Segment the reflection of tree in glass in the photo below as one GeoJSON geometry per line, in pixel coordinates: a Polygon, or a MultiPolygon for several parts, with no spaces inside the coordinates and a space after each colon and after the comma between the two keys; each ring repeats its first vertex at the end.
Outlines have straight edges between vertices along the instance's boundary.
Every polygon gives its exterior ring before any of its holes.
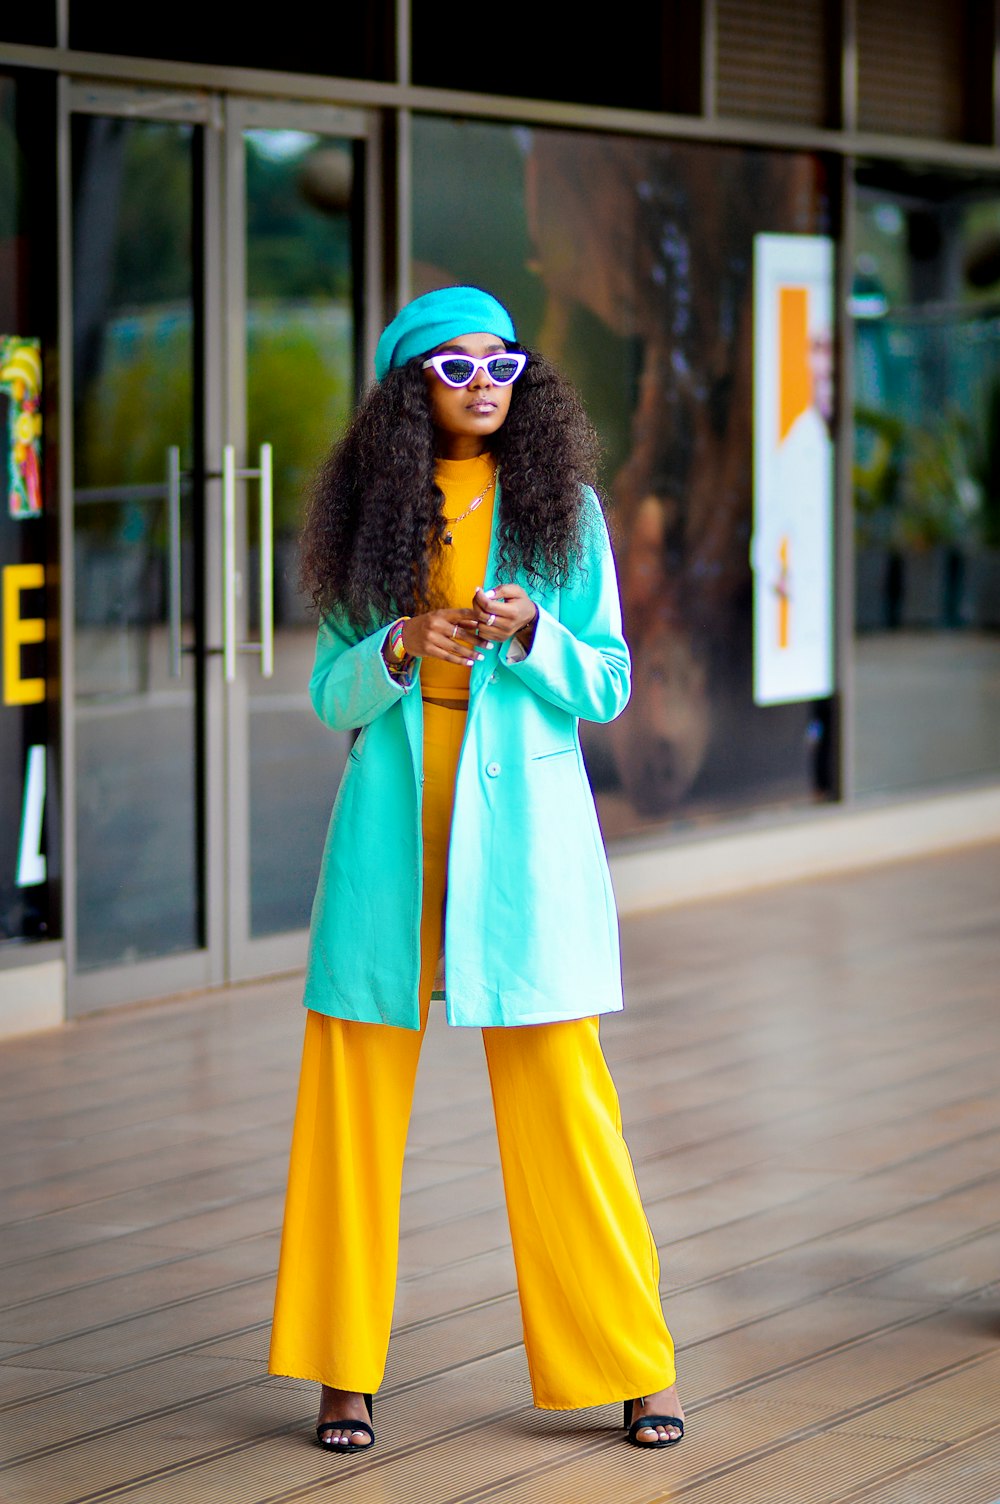
{"type": "Polygon", "coordinates": [[[249,419],[248,453],[255,457],[261,442],[270,442],[274,449],[274,488],[275,526],[278,534],[297,530],[305,488],[316,464],[345,425],[353,397],[353,347],[348,312],[338,307],[320,318],[306,310],[286,311],[272,326],[253,321],[249,331],[248,411],[249,419]]]}
{"type": "Polygon", "coordinates": [[[192,292],[191,239],[191,129],[173,123],[115,122],[125,133],[125,148],[121,161],[120,205],[112,283],[108,299],[108,316],[126,309],[191,299],[192,292]]]}
{"type": "MultiPolygon", "coordinates": [[[[350,217],[342,200],[350,195],[352,159],[342,146],[296,132],[300,151],[274,159],[247,142],[248,446],[252,454],[265,439],[274,445],[276,525],[284,532],[296,525],[303,488],[316,460],[344,424],[353,394],[353,331],[350,217]],[[305,175],[304,168],[323,157],[325,172],[305,175]],[[339,200],[330,186],[340,163],[339,200]],[[326,184],[327,209],[317,208],[326,184]]],[[[193,340],[190,247],[190,131],[173,125],[114,121],[115,151],[103,151],[102,166],[116,166],[119,181],[109,193],[119,207],[113,224],[112,271],[104,301],[94,370],[78,395],[77,483],[85,487],[162,482],[168,445],[180,444],[185,467],[191,464],[193,340]]],[[[117,515],[112,507],[106,523],[114,531],[117,515]]]]}
{"type": "MultiPolygon", "coordinates": [[[[88,383],[78,408],[74,452],[77,487],[84,488],[127,485],[163,487],[166,477],[167,446],[179,444],[185,469],[191,462],[192,389],[191,310],[166,307],[124,317],[104,326],[97,371],[88,383]]],[[[167,528],[165,500],[153,498],[110,501],[90,500],[78,515],[78,601],[92,593],[86,569],[102,567],[93,548],[110,548],[116,586],[117,610],[158,610],[167,528]],[[146,575],[130,597],[123,584],[131,571],[144,568],[155,552],[160,558],[157,575],[146,575]]]]}
{"type": "Polygon", "coordinates": [[[181,445],[184,465],[190,465],[192,409],[192,336],[190,311],[165,308],[114,321],[105,328],[99,372],[88,384],[81,406],[81,420],[77,426],[75,450],[77,483],[82,486],[146,484],[164,481],[167,446],[181,445]]]}
{"type": "Polygon", "coordinates": [[[255,137],[266,133],[249,133],[246,153],[248,254],[247,283],[250,300],[261,298],[350,300],[352,293],[352,268],[350,202],[352,164],[348,144],[333,146],[314,136],[301,134],[302,151],[276,158],[263,150],[255,137]],[[328,158],[333,152],[347,164],[346,194],[332,195],[325,205],[315,185],[320,172],[313,164],[315,159],[328,158]]]}
{"type": "Polygon", "coordinates": [[[161,449],[151,466],[146,431],[156,428],[155,415],[166,403],[171,442],[190,448],[193,287],[191,256],[192,130],[185,125],[81,115],[72,126],[74,259],[73,350],[76,482],[81,486],[162,480],[165,465],[161,449]],[[102,402],[122,366],[131,366],[136,388],[106,411],[102,402]]]}
{"type": "Polygon", "coordinates": [[[852,477],[857,540],[860,545],[867,546],[896,541],[896,521],[900,499],[906,432],[906,424],[892,414],[860,405],[855,410],[855,460],[852,477]]]}
{"type": "Polygon", "coordinates": [[[978,435],[963,410],[951,406],[927,429],[914,429],[910,436],[911,449],[906,469],[903,505],[899,521],[902,542],[919,547],[930,547],[940,543],[955,544],[969,536],[980,507],[980,488],[975,473],[976,465],[975,448],[978,435]]]}
{"type": "MultiPolygon", "coordinates": [[[[77,476],[79,486],[157,483],[164,479],[166,449],[179,443],[185,466],[190,464],[191,404],[191,320],[168,310],[151,310],[145,317],[122,320],[107,329],[100,373],[88,388],[77,436],[77,476]]],[[[353,351],[348,314],[342,308],[320,311],[299,308],[252,320],[248,333],[248,452],[254,457],[262,441],[274,445],[276,525],[281,532],[296,527],[304,487],[315,463],[344,424],[353,396],[353,351]]],[[[113,530],[118,514],[112,506],[107,519],[113,530]]],[[[92,526],[99,518],[92,507],[92,526]]]]}
{"type": "Polygon", "coordinates": [[[352,232],[353,159],[351,145],[298,131],[253,131],[246,135],[247,209],[247,261],[248,449],[253,455],[264,440],[273,444],[275,473],[275,523],[279,536],[297,530],[304,488],[320,454],[324,454],[345,423],[354,393],[354,345],[352,232]]]}

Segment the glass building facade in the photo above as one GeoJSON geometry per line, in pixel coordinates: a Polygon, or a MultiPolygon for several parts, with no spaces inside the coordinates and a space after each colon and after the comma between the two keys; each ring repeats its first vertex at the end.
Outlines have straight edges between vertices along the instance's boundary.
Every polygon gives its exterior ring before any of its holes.
{"type": "Polygon", "coordinates": [[[71,0],[0,22],[0,424],[3,707],[0,746],[0,1027],[31,1027],[31,968],[49,965],[48,999],[36,1021],[298,967],[327,816],[349,746],[316,723],[305,695],[315,627],[296,586],[296,539],[309,478],[367,381],[377,330],[407,296],[460,280],[487,286],[512,307],[525,345],[553,357],[581,390],[603,443],[602,481],[634,663],[634,697],[617,723],[582,727],[585,756],[613,862],[702,840],[1000,786],[1000,167],[994,7],[928,1],[900,30],[888,0],[778,8],[756,0],[639,6],[626,25],[523,47],[516,11],[491,44],[489,77],[470,76],[449,17],[420,0],[358,5],[325,20],[294,4],[280,33],[248,20],[225,44],[210,41],[183,5],[157,15],[71,0]]]}

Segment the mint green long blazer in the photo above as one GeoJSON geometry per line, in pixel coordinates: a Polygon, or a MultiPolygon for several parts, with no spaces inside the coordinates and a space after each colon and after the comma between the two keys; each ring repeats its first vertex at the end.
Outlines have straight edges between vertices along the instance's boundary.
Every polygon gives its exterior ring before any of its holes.
{"type": "MultiPolygon", "coordinates": [[[[630,690],[630,657],[622,632],[616,572],[600,504],[586,491],[581,561],[566,585],[541,589],[522,580],[540,609],[530,652],[511,640],[472,668],[469,710],[458,767],[450,844],[445,939],[447,1020],[454,1025],[511,1026],[579,1018],[622,1009],[617,913],[601,833],[580,747],[578,719],[608,722],[625,708],[630,690]]],[[[307,1008],[345,1019],[417,1029],[421,888],[422,705],[417,674],[409,685],[388,674],[381,651],[387,627],[360,637],[329,617],[320,626],[310,696],[321,721],[336,730],[362,728],[349,757],[332,812],[312,914],[304,1000],[307,1008]]],[[[495,519],[486,584],[495,584],[495,519]]]]}

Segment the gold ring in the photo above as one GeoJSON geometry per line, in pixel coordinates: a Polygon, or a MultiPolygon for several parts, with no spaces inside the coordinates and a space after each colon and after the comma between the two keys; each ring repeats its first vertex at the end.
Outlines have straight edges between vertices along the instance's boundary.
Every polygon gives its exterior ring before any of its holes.
{"type": "Polygon", "coordinates": [[[453,624],[453,630],[451,635],[453,639],[457,638],[457,624],[453,624]]]}

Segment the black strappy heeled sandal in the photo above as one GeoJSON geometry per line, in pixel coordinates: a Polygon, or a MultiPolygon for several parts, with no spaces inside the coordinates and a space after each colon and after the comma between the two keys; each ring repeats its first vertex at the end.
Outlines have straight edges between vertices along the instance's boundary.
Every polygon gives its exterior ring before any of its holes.
{"type": "Polygon", "coordinates": [[[684,1438],[684,1422],[682,1418],[674,1416],[646,1415],[633,1420],[632,1415],[635,1404],[642,1402],[640,1397],[635,1400],[625,1400],[624,1405],[624,1426],[627,1432],[627,1441],[641,1449],[651,1450],[676,1445],[684,1438]],[[657,1426],[671,1427],[679,1430],[680,1434],[674,1437],[658,1438],[652,1441],[644,1442],[638,1440],[638,1431],[649,1428],[655,1431],[657,1426]]]}
{"type": "MultiPolygon", "coordinates": [[[[375,1445],[375,1434],[371,1424],[347,1418],[342,1420],[333,1420],[318,1424],[316,1428],[316,1442],[325,1452],[336,1455],[343,1455],[349,1453],[366,1452],[375,1445]],[[371,1440],[363,1443],[324,1440],[324,1434],[337,1430],[351,1434],[357,1432],[366,1433],[371,1440]]],[[[362,1396],[365,1401],[370,1421],[373,1417],[373,1405],[371,1393],[362,1396]]]]}

